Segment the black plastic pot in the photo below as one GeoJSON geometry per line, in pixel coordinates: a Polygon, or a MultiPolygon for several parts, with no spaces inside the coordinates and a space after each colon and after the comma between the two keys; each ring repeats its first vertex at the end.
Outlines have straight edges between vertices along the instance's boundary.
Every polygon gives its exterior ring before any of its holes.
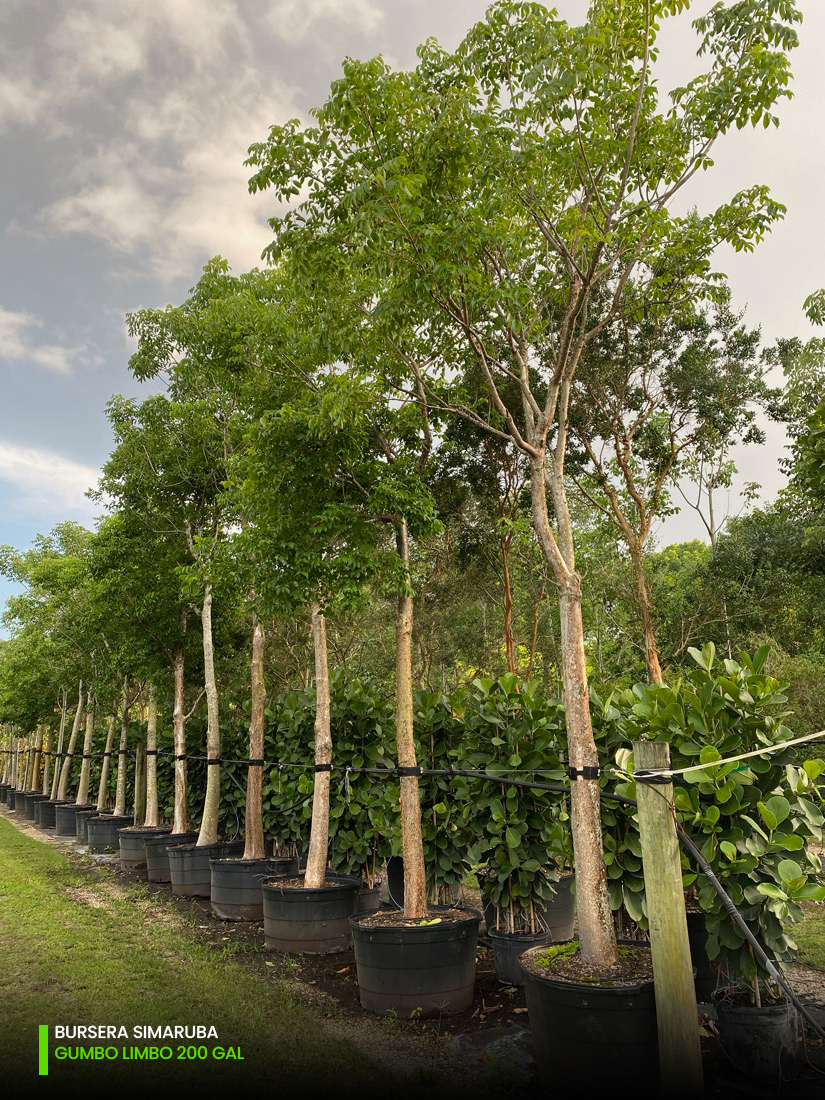
{"type": "Polygon", "coordinates": [[[18,794],[23,793],[18,791],[14,788],[9,788],[7,795],[7,803],[9,810],[17,812],[17,800],[18,794]]]}
{"type": "Polygon", "coordinates": [[[55,835],[75,837],[76,833],[75,817],[79,810],[95,809],[89,804],[81,805],[71,802],[58,802],[55,807],[55,835]]]}
{"type": "Polygon", "coordinates": [[[92,809],[79,811],[75,816],[75,834],[78,843],[84,844],[88,844],[88,824],[90,818],[99,816],[99,812],[96,807],[92,809]]]}
{"type": "Polygon", "coordinates": [[[35,810],[35,823],[42,829],[54,829],[56,824],[56,806],[60,804],[57,800],[47,799],[37,804],[35,810]]]}
{"type": "Polygon", "coordinates": [[[45,795],[40,792],[35,792],[27,797],[26,819],[36,823],[36,808],[40,802],[47,801],[49,796],[45,795]]]}
{"type": "MultiPolygon", "coordinates": [[[[573,937],[575,925],[575,897],[573,891],[575,876],[571,874],[559,880],[556,885],[556,892],[552,899],[543,906],[535,906],[536,917],[543,923],[548,933],[548,938],[545,942],[553,943],[569,941],[573,937]]],[[[480,870],[477,875],[482,892],[482,903],[486,928],[489,933],[496,926],[496,907],[492,902],[484,899],[484,870],[480,870]]]]}
{"type": "Polygon", "coordinates": [[[327,954],[347,949],[351,942],[349,919],[357,912],[359,880],[338,875],[331,876],[327,879],[336,884],[317,888],[284,885],[283,879],[266,881],[261,884],[265,941],[268,948],[287,953],[327,954]]]}
{"type": "Polygon", "coordinates": [[[704,913],[688,910],[686,916],[691,958],[695,973],[694,981],[697,1003],[710,1003],[717,986],[717,974],[707,955],[707,936],[704,913]]]}
{"type": "Polygon", "coordinates": [[[180,844],[168,848],[168,856],[172,894],[184,896],[211,897],[211,875],[210,860],[238,857],[243,854],[244,846],[243,840],[221,842],[210,845],[180,844]]]}
{"type": "Polygon", "coordinates": [[[298,871],[298,858],[268,857],[254,860],[228,859],[210,859],[211,889],[211,906],[213,915],[222,920],[254,921],[263,919],[263,900],[261,886],[262,881],[283,875],[296,875],[298,871]]]}
{"type": "Polygon", "coordinates": [[[536,975],[524,966],[527,961],[546,948],[536,947],[522,955],[518,962],[522,973],[538,1074],[543,1083],[563,1096],[589,1096],[603,1090],[614,1091],[618,1067],[632,1067],[634,1090],[641,1095],[657,1092],[659,1080],[658,1040],[653,980],[617,987],[578,983],[536,975]]]}
{"type": "Polygon", "coordinates": [[[171,877],[168,853],[168,847],[172,845],[187,844],[196,841],[199,834],[195,830],[183,833],[161,833],[144,837],[144,842],[146,857],[147,879],[153,882],[171,882],[171,877]]]}
{"type": "Polygon", "coordinates": [[[7,793],[10,788],[10,784],[6,783],[0,783],[0,804],[7,804],[7,793]]]}
{"type": "Polygon", "coordinates": [[[100,814],[102,815],[90,817],[87,826],[89,852],[98,854],[106,852],[115,853],[119,852],[119,830],[128,826],[133,822],[133,817],[128,815],[100,814]]]}
{"type": "Polygon", "coordinates": [[[357,893],[357,898],[356,913],[368,913],[376,911],[381,907],[380,894],[380,886],[371,888],[362,883],[359,887],[357,893]]]}
{"type": "Polygon", "coordinates": [[[753,1077],[777,1081],[796,1076],[799,1072],[799,1030],[796,1008],[788,1001],[778,1005],[764,1006],[740,1005],[719,999],[716,1003],[718,1031],[725,1051],[737,1068],[753,1077]]]}
{"type": "Polygon", "coordinates": [[[509,986],[521,986],[525,983],[517,961],[521,954],[533,947],[546,945],[550,942],[549,932],[545,931],[534,934],[512,934],[498,931],[492,928],[487,930],[492,945],[495,970],[499,982],[509,986]]]}
{"type": "Polygon", "coordinates": [[[125,870],[145,870],[147,863],[145,841],[148,836],[170,835],[172,826],[141,827],[128,826],[118,829],[118,842],[121,866],[125,870]]]}
{"type": "MultiPolygon", "coordinates": [[[[350,918],[361,1004],[366,1010],[383,1015],[390,1013],[407,1019],[414,1013],[421,1016],[452,1015],[465,1011],[473,1003],[476,950],[481,914],[474,910],[460,910],[463,915],[471,915],[471,919],[455,918],[453,909],[438,906],[430,909],[430,919],[440,917],[440,923],[408,926],[397,923],[382,925],[368,924],[371,917],[357,914],[350,918]]],[[[398,912],[386,911],[394,917],[399,920],[398,912]]]]}

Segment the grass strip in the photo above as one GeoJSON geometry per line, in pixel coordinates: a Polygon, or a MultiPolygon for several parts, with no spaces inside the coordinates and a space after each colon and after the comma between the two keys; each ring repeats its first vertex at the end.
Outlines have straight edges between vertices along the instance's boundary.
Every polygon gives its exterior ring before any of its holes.
{"type": "Polygon", "coordinates": [[[0,817],[0,1081],[25,1084],[38,1075],[38,1025],[50,1025],[49,1076],[58,1083],[98,1088],[127,1082],[143,1088],[206,1084],[210,1089],[256,1083],[309,1095],[328,1090],[331,1095],[382,1095],[410,1084],[404,1076],[392,1077],[359,1048],[330,1034],[320,1017],[295,1001],[277,976],[268,981],[232,962],[232,948],[224,954],[193,942],[184,919],[169,906],[158,906],[137,888],[125,893],[114,887],[103,869],[88,866],[18,831],[0,817]],[[126,1025],[131,1037],[133,1025],[215,1025],[218,1040],[54,1040],[52,1028],[58,1024],[126,1025]],[[53,1052],[57,1045],[77,1047],[207,1046],[208,1060],[132,1061],[57,1061],[53,1052]],[[244,1061],[219,1061],[210,1056],[214,1046],[240,1048],[244,1061]]]}

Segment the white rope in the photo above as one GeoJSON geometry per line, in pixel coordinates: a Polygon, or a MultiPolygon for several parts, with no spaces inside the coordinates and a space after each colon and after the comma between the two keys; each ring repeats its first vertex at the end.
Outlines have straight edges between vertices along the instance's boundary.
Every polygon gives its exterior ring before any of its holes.
{"type": "MultiPolygon", "coordinates": [[[[817,732],[797,738],[777,743],[773,745],[734,756],[717,760],[713,760],[679,769],[645,770],[645,775],[669,777],[684,774],[688,772],[702,770],[754,757],[766,755],[792,746],[823,737],[825,729],[817,732]]],[[[632,778],[632,774],[617,768],[613,770],[618,773],[632,778]]]]}

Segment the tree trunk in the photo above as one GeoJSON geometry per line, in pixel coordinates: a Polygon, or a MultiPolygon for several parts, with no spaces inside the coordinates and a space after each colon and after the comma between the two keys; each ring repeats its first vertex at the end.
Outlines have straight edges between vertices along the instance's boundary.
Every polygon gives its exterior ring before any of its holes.
{"type": "Polygon", "coordinates": [[[31,790],[35,790],[39,789],[41,778],[40,771],[42,759],[42,753],[44,733],[44,729],[43,725],[38,725],[36,732],[36,736],[34,750],[34,757],[31,780],[31,790]]]}
{"type": "Polygon", "coordinates": [[[66,797],[71,766],[79,730],[83,718],[84,698],[82,680],[79,686],[78,701],[73,721],[66,757],[62,765],[57,793],[58,800],[63,801],[66,797]]]}
{"type": "Polygon", "coordinates": [[[50,787],[50,770],[52,742],[52,731],[50,726],[47,726],[46,731],[43,759],[43,772],[41,792],[44,796],[48,796],[50,787]]]}
{"type": "Polygon", "coordinates": [[[314,760],[315,766],[313,801],[310,841],[304,885],[308,888],[318,888],[325,884],[328,850],[330,791],[332,753],[329,676],[325,617],[317,603],[312,603],[312,631],[314,647],[316,699],[314,760]]]}
{"type": "Polygon", "coordinates": [[[147,827],[154,827],[158,825],[157,763],[157,705],[154,689],[154,685],[150,683],[149,687],[146,757],[146,810],[143,824],[147,827]]]}
{"type": "Polygon", "coordinates": [[[184,681],[185,653],[182,649],[176,652],[173,665],[174,683],[173,725],[174,741],[175,791],[173,833],[181,833],[189,831],[188,794],[185,729],[186,719],[184,708],[184,681]]]}
{"type": "Polygon", "coordinates": [[[652,611],[652,601],[645,571],[644,554],[641,545],[630,545],[630,552],[635,584],[638,610],[642,629],[648,681],[652,684],[662,684],[663,678],[658,653],[658,648],[652,611]]]}
{"type": "Polygon", "coordinates": [[[146,746],[139,742],[136,747],[135,758],[134,783],[133,820],[136,824],[144,820],[146,809],[146,746]]]}
{"type": "Polygon", "coordinates": [[[98,813],[102,813],[105,809],[111,765],[111,761],[117,718],[117,705],[116,702],[109,720],[98,791],[97,808],[98,813]]]}
{"type": "MultiPolygon", "coordinates": [[[[262,761],[264,752],[265,710],[266,693],[264,675],[265,634],[263,625],[256,617],[253,626],[251,672],[251,707],[249,741],[249,761],[262,761]]],[[[243,859],[263,859],[266,855],[262,810],[263,765],[256,764],[248,766],[245,813],[245,843],[243,859]]]]}
{"type": "Polygon", "coordinates": [[[119,746],[117,757],[115,806],[113,812],[115,816],[124,816],[126,809],[126,777],[127,771],[125,759],[128,749],[129,708],[128,687],[128,674],[123,677],[123,693],[121,711],[121,720],[119,746]]]}
{"type": "Polygon", "coordinates": [[[51,800],[56,800],[59,780],[60,766],[60,761],[63,751],[64,738],[68,707],[67,690],[63,687],[61,702],[61,714],[54,771],[53,782],[50,795],[51,800]]]}
{"type": "MultiPolygon", "coordinates": [[[[207,584],[201,613],[204,661],[204,675],[208,717],[207,734],[207,761],[220,760],[221,748],[217,686],[214,665],[214,652],[212,622],[212,608],[213,598],[211,585],[207,584]]],[[[221,777],[221,764],[207,763],[206,791],[199,835],[197,842],[199,846],[217,843],[221,777]]]]}
{"type": "MultiPolygon", "coordinates": [[[[412,640],[413,628],[413,602],[411,587],[409,538],[406,521],[402,521],[396,531],[397,550],[403,564],[406,589],[398,598],[396,621],[396,739],[399,768],[413,769],[417,767],[413,729],[412,640]]],[[[404,865],[404,916],[409,919],[420,919],[427,915],[427,900],[418,777],[414,774],[399,777],[402,850],[404,865]]]]}
{"type": "MultiPolygon", "coordinates": [[[[548,512],[546,489],[547,465],[543,449],[531,462],[531,495],[534,530],[542,553],[553,574],[559,593],[562,667],[569,764],[572,768],[597,767],[599,763],[591,722],[582,613],[580,578],[576,572],[569,507],[563,482],[555,479],[553,497],[560,541],[554,539],[548,512]]],[[[571,827],[576,873],[576,902],[582,959],[591,966],[608,968],[619,962],[610,906],[602,845],[599,779],[571,779],[571,827]]]]}
{"type": "Polygon", "coordinates": [[[512,587],[509,565],[509,556],[511,536],[507,535],[499,535],[504,595],[504,634],[507,668],[508,672],[515,675],[517,671],[515,653],[515,641],[513,627],[513,610],[512,587]]]}
{"type": "Polygon", "coordinates": [[[87,702],[86,725],[83,747],[83,753],[80,777],[76,801],[76,805],[87,805],[88,797],[90,778],[91,752],[93,742],[95,715],[95,700],[93,691],[90,689],[87,702]]]}

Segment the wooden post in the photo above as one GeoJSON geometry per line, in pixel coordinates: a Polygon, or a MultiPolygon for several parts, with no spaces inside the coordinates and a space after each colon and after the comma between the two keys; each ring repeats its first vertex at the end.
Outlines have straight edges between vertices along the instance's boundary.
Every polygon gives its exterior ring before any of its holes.
{"type": "MultiPolygon", "coordinates": [[[[704,1096],[703,1073],[698,1018],[688,936],[679,847],[673,810],[673,783],[646,783],[638,781],[636,785],[640,836],[655,985],[661,1080],[664,1095],[675,1100],[696,1100],[704,1096]]],[[[638,741],[632,744],[636,772],[667,770],[670,765],[669,747],[666,743],[638,741]]]]}

